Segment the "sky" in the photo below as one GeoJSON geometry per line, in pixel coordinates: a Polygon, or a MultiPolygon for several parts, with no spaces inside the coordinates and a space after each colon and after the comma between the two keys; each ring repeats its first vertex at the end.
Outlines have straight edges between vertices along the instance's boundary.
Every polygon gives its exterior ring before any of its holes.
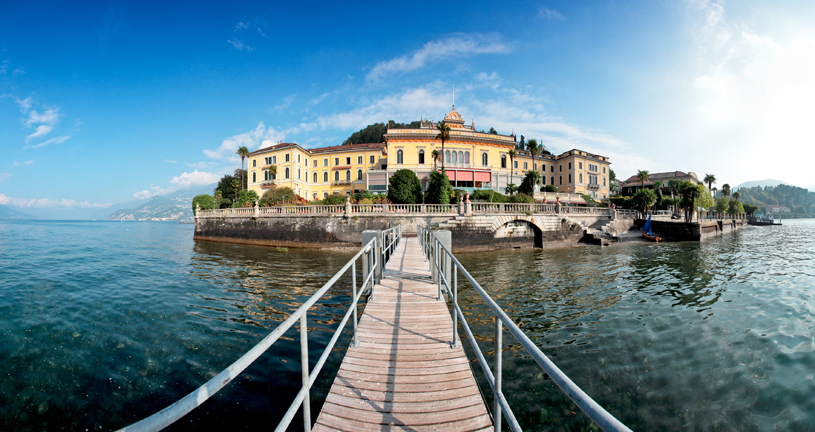
{"type": "Polygon", "coordinates": [[[379,2],[4,2],[0,16],[0,203],[28,213],[71,214],[208,184],[242,165],[234,151],[243,144],[251,151],[282,140],[309,148],[341,144],[350,134],[374,122],[442,119],[455,102],[457,111],[477,128],[539,139],[554,154],[575,148],[610,157],[616,176],[624,179],[643,169],[652,172],[680,170],[715,175],[719,185],[772,178],[803,187],[814,186],[815,136],[815,1],[568,1],[412,3],[405,6],[379,2]]]}

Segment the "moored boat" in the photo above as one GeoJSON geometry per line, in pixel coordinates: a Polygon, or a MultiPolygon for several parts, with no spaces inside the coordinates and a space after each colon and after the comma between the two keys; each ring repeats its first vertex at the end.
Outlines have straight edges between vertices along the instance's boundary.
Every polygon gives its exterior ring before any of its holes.
{"type": "Polygon", "coordinates": [[[652,232],[651,227],[651,215],[649,214],[647,221],[643,227],[642,232],[643,237],[651,241],[657,242],[662,241],[662,238],[658,235],[652,232]]]}

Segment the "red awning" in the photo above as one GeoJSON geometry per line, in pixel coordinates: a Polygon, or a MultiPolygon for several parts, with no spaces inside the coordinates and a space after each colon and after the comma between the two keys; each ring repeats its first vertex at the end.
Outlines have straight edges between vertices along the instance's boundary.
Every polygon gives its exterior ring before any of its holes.
{"type": "Polygon", "coordinates": [[[458,171],[457,174],[457,180],[460,181],[473,181],[473,172],[471,171],[458,171]]]}
{"type": "Polygon", "coordinates": [[[489,172],[476,172],[474,173],[475,179],[473,180],[478,181],[487,182],[491,182],[491,173],[489,172]]]}
{"type": "Polygon", "coordinates": [[[456,177],[455,171],[451,170],[445,170],[446,173],[450,181],[455,181],[456,177]]]}

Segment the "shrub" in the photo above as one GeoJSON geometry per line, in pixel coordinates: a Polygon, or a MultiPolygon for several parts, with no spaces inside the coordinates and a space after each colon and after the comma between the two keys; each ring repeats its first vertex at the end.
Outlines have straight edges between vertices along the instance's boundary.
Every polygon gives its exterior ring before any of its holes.
{"type": "Polygon", "coordinates": [[[298,197],[290,187],[276,187],[266,191],[261,198],[259,204],[261,206],[274,206],[288,202],[297,201],[298,197]]]}
{"type": "Polygon", "coordinates": [[[454,189],[453,192],[453,198],[451,198],[451,204],[455,204],[459,202],[459,198],[462,197],[462,199],[467,192],[466,190],[460,189],[454,189]]]}
{"type": "Polygon", "coordinates": [[[346,198],[342,195],[336,194],[331,194],[327,196],[327,197],[320,201],[320,204],[325,205],[339,205],[344,204],[346,198]]]}
{"type": "Polygon", "coordinates": [[[247,191],[245,190],[240,192],[236,203],[238,207],[248,207],[254,206],[254,204],[259,198],[255,191],[247,191]]]}
{"type": "Polygon", "coordinates": [[[434,171],[430,173],[428,187],[425,197],[425,203],[432,204],[448,204],[453,196],[453,187],[450,184],[449,179],[445,171],[434,171]]]}
{"type": "Polygon", "coordinates": [[[518,189],[521,194],[532,195],[536,185],[540,184],[541,178],[540,174],[535,171],[528,171],[523,179],[521,184],[518,189]]]}
{"type": "Polygon", "coordinates": [[[203,195],[198,195],[193,198],[192,203],[192,208],[194,213],[197,204],[202,210],[209,209],[213,209],[215,206],[215,199],[213,196],[206,194],[201,194],[203,195]]]}
{"type": "Polygon", "coordinates": [[[511,203],[533,203],[533,199],[529,196],[525,194],[521,193],[520,193],[509,197],[508,198],[508,202],[511,203]]]}
{"type": "Polygon", "coordinates": [[[549,192],[557,192],[557,188],[553,185],[551,184],[547,184],[541,188],[542,191],[549,192]]]}
{"type": "Polygon", "coordinates": [[[351,200],[358,203],[362,203],[363,200],[371,200],[373,197],[370,192],[371,191],[365,190],[363,190],[363,191],[355,193],[351,195],[351,200]]]}
{"type": "Polygon", "coordinates": [[[410,204],[421,203],[422,199],[421,184],[417,176],[413,171],[406,169],[399,169],[389,180],[388,199],[395,204],[410,204]]]}

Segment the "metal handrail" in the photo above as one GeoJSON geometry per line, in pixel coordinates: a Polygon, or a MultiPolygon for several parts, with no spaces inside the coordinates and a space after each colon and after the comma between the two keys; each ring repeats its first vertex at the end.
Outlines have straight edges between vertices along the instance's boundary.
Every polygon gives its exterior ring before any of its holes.
{"type": "Polygon", "coordinates": [[[522,430],[502,392],[502,335],[504,326],[514,336],[538,364],[552,379],[559,388],[603,431],[631,432],[630,429],[599,405],[554,364],[524,333],[469,273],[444,244],[425,227],[417,226],[420,241],[423,251],[429,262],[431,269],[435,269],[436,281],[438,285],[440,301],[443,287],[450,297],[454,312],[454,321],[452,345],[457,346],[459,342],[457,328],[459,318],[492,390],[494,395],[494,426],[496,432],[500,432],[502,413],[505,413],[510,429],[516,432],[522,430]],[[495,318],[494,350],[495,354],[494,362],[495,374],[490,368],[484,355],[478,347],[477,341],[458,303],[457,282],[458,270],[468,280],[494,314],[495,318]],[[450,271],[450,282],[445,275],[445,271],[450,271]]]}
{"type": "MultiPolygon", "coordinates": [[[[298,410],[302,405],[305,431],[311,431],[311,417],[309,392],[350,317],[353,316],[353,333],[352,346],[358,346],[357,333],[358,320],[357,305],[363,293],[368,292],[373,293],[374,277],[377,267],[384,263],[376,252],[381,240],[375,237],[366,244],[326,283],[283,322],[244,355],[209,381],[179,400],[158,412],[140,421],[118,430],[118,432],[154,432],[167,427],[199,406],[238,376],[293,326],[298,320],[300,325],[301,371],[302,387],[277,427],[274,431],[285,431],[298,410]],[[308,355],[307,312],[350,268],[352,283],[352,301],[343,318],[313,369],[309,372],[308,355]],[[356,260],[361,257],[367,261],[367,272],[364,276],[361,289],[357,292],[356,269],[356,260]]],[[[394,228],[401,234],[401,225],[394,228]]]]}

